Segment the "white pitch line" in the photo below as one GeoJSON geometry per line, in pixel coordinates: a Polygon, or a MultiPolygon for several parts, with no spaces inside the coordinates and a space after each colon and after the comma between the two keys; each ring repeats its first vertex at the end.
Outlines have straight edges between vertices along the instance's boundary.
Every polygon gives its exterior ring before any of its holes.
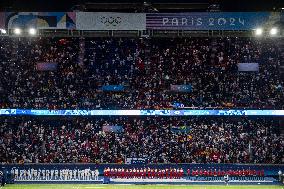
{"type": "Polygon", "coordinates": [[[101,188],[105,188],[103,187],[99,187],[93,186],[95,187],[89,186],[91,187],[86,186],[86,187],[83,188],[88,188],[92,189],[90,188],[94,189],[101,188]]]}

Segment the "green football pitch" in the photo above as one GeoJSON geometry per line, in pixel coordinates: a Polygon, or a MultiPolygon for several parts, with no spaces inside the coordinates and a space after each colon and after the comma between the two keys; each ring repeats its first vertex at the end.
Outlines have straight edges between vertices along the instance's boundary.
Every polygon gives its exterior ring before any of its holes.
{"type": "Polygon", "coordinates": [[[20,184],[16,184],[12,185],[6,185],[5,188],[10,189],[284,189],[284,186],[280,186],[272,185],[274,186],[266,185],[233,185],[229,186],[215,185],[106,185],[98,184],[90,185],[64,184],[32,184],[28,185],[20,184]]]}

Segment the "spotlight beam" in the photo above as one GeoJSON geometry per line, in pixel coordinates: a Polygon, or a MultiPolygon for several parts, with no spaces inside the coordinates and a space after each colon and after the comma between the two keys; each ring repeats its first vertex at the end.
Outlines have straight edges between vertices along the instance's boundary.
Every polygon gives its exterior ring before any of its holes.
{"type": "Polygon", "coordinates": [[[14,34],[19,35],[22,33],[21,29],[19,28],[15,28],[14,30],[14,34]]]}
{"type": "Polygon", "coordinates": [[[37,31],[35,28],[30,28],[29,30],[29,34],[32,35],[36,35],[37,31]]]}
{"type": "Polygon", "coordinates": [[[261,36],[263,33],[263,29],[262,28],[259,28],[255,29],[255,35],[257,36],[261,36]]]}
{"type": "Polygon", "coordinates": [[[271,36],[273,36],[277,35],[278,31],[278,28],[274,27],[275,28],[271,28],[270,33],[271,36]]]}

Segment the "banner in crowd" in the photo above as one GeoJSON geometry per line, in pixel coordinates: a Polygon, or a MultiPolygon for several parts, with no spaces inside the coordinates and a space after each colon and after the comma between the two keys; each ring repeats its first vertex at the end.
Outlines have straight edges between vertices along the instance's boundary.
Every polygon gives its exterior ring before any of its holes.
{"type": "Polygon", "coordinates": [[[109,132],[120,133],[124,131],[122,126],[112,126],[106,125],[102,127],[102,130],[105,132],[109,132]]]}
{"type": "Polygon", "coordinates": [[[270,27],[279,24],[280,20],[280,12],[196,12],[192,13],[150,13],[146,14],[146,29],[167,30],[250,30],[254,29],[258,27],[270,27]]]}
{"type": "Polygon", "coordinates": [[[126,164],[147,164],[147,159],[145,158],[135,158],[131,157],[133,158],[126,158],[125,161],[126,164]]]}
{"type": "MultiPolygon", "coordinates": [[[[76,24],[76,13],[74,12],[5,12],[5,19],[4,23],[5,27],[6,28],[10,29],[18,27],[21,28],[27,28],[32,27],[38,29],[75,29],[76,27],[75,22],[76,24]]],[[[0,25],[3,21],[0,18],[0,25]]]]}
{"type": "Polygon", "coordinates": [[[175,102],[173,102],[172,105],[173,108],[184,108],[185,107],[183,103],[175,102]]]}
{"type": "Polygon", "coordinates": [[[76,15],[76,29],[79,30],[145,30],[146,28],[146,15],[143,13],[124,13],[102,12],[78,12],[76,15]]]}
{"type": "Polygon", "coordinates": [[[191,92],[192,90],[192,86],[190,85],[171,85],[170,89],[172,90],[170,91],[183,92],[191,92]]]}
{"type": "Polygon", "coordinates": [[[21,116],[26,115],[31,116],[29,115],[38,116],[80,116],[84,115],[95,116],[128,116],[132,115],[141,116],[209,116],[213,115],[218,116],[284,116],[284,110],[252,110],[230,109],[198,110],[142,110],[51,110],[29,109],[0,109],[0,115],[4,116],[11,115],[17,116],[17,115],[21,116]]]}
{"type": "Polygon", "coordinates": [[[175,126],[171,127],[171,131],[175,133],[188,133],[190,130],[190,128],[185,125],[181,126],[175,126]]]}
{"type": "Polygon", "coordinates": [[[249,72],[258,72],[259,70],[259,64],[257,63],[238,63],[238,71],[249,72]]]}
{"type": "Polygon", "coordinates": [[[123,85],[105,85],[101,87],[101,90],[106,91],[123,91],[125,89],[123,85]]]}
{"type": "Polygon", "coordinates": [[[50,63],[52,62],[44,62],[40,63],[37,63],[36,68],[37,70],[42,71],[53,71],[57,70],[57,68],[58,64],[54,62],[50,63]]]}

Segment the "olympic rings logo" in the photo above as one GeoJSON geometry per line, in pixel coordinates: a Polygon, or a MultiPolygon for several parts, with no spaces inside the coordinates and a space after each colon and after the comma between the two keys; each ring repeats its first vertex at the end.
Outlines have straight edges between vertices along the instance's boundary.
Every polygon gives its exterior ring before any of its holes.
{"type": "Polygon", "coordinates": [[[122,18],[120,17],[111,17],[113,16],[107,17],[103,16],[102,18],[101,16],[101,23],[102,23],[107,26],[115,26],[119,25],[122,21],[121,22],[122,18]]]}

